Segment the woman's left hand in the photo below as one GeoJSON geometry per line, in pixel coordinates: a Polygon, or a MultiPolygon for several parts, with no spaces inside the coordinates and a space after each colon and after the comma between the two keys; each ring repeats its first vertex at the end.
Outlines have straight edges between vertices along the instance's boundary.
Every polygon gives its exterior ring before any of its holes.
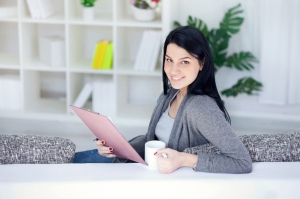
{"type": "Polygon", "coordinates": [[[157,159],[157,167],[160,173],[170,173],[174,171],[183,166],[184,160],[185,158],[183,154],[175,150],[168,148],[164,149],[159,149],[155,155],[158,156],[157,159]],[[167,154],[167,158],[165,158],[164,159],[163,154],[167,154]]]}

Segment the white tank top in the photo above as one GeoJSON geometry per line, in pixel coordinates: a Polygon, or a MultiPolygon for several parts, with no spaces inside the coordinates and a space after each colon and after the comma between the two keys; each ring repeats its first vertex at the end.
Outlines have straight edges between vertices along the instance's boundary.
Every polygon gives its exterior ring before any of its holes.
{"type": "Polygon", "coordinates": [[[172,129],[174,122],[175,119],[171,118],[168,113],[169,111],[171,102],[173,101],[179,91],[175,93],[175,94],[171,100],[167,109],[161,116],[156,126],[155,133],[155,134],[158,139],[158,140],[163,141],[167,146],[169,139],[172,129]]]}

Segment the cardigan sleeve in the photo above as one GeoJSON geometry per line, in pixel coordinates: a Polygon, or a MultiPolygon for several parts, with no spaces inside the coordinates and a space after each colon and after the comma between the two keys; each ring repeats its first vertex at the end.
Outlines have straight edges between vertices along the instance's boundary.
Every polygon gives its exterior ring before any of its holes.
{"type": "Polygon", "coordinates": [[[252,163],[251,158],[248,151],[242,142],[236,134],[230,125],[226,120],[223,113],[216,104],[215,100],[207,96],[201,96],[200,99],[202,100],[196,100],[191,103],[188,108],[190,120],[192,120],[193,128],[200,133],[222,153],[220,154],[214,154],[201,152],[197,152],[198,160],[194,170],[198,171],[214,173],[250,173],[252,170],[252,163]]]}

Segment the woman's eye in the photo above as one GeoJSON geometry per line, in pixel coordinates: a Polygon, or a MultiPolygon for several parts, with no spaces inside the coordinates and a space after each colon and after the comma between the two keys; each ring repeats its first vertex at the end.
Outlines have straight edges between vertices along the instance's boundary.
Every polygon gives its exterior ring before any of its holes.
{"type": "Polygon", "coordinates": [[[172,62],[172,60],[168,58],[166,58],[167,63],[168,62],[172,62]]]}
{"type": "Polygon", "coordinates": [[[189,64],[189,62],[187,61],[182,61],[183,64],[189,64]]]}

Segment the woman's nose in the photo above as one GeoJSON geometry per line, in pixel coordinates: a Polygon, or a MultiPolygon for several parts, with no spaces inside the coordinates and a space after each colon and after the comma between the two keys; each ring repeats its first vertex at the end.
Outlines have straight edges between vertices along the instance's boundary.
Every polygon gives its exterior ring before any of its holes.
{"type": "Polygon", "coordinates": [[[177,74],[179,72],[178,67],[176,64],[173,64],[171,68],[171,69],[170,73],[173,74],[177,74]]]}

